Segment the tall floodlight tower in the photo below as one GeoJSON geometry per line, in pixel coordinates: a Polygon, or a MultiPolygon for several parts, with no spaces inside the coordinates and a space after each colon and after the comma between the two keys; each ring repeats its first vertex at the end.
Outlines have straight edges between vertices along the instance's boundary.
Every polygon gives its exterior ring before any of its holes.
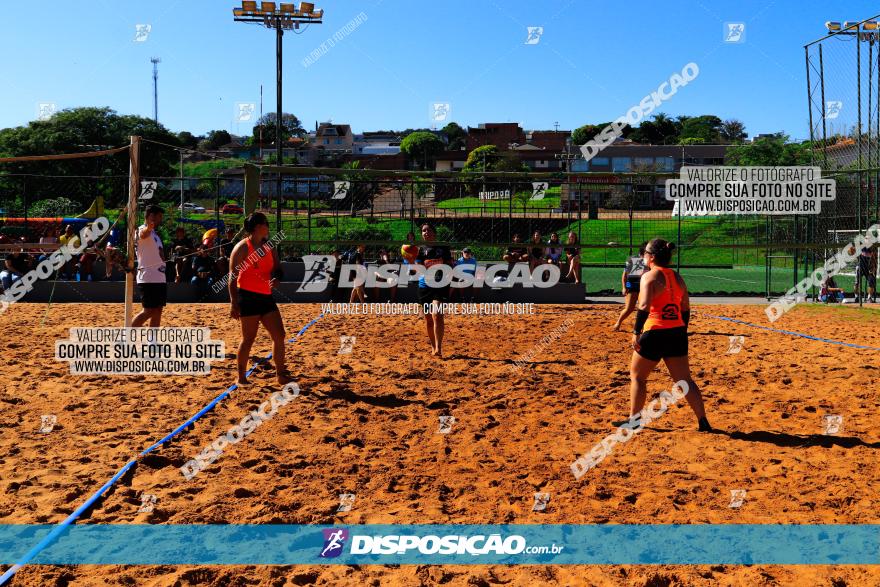
{"type": "MultiPolygon", "coordinates": [[[[298,7],[293,3],[281,3],[277,7],[276,2],[262,1],[258,7],[256,1],[242,0],[242,7],[233,9],[234,21],[258,24],[276,31],[276,128],[275,132],[276,154],[276,163],[280,168],[283,164],[282,117],[282,39],[285,30],[298,30],[301,24],[321,24],[324,11],[315,9],[314,3],[301,2],[298,7]]],[[[282,175],[279,170],[276,180],[276,195],[277,207],[276,218],[277,228],[281,230],[282,210],[282,175]]]]}
{"type": "Polygon", "coordinates": [[[161,59],[157,57],[152,57],[151,62],[153,65],[153,75],[154,97],[154,122],[158,123],[158,65],[161,61],[161,59]]]}

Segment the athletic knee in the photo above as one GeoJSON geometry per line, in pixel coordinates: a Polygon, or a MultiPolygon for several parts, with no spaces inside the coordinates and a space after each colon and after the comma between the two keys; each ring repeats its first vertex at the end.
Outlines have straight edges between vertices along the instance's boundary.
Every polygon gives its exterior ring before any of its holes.
{"type": "Polygon", "coordinates": [[[647,383],[647,376],[631,371],[630,374],[630,379],[631,383],[639,384],[643,385],[647,383]]]}

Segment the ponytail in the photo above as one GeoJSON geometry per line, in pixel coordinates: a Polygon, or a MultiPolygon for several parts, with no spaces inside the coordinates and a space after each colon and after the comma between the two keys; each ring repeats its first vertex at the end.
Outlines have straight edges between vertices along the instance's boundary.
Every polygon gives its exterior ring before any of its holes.
{"type": "Polygon", "coordinates": [[[244,230],[249,234],[253,234],[255,230],[258,225],[268,224],[268,220],[266,216],[262,213],[258,212],[253,212],[244,220],[243,225],[244,230]]]}
{"type": "Polygon", "coordinates": [[[650,241],[645,248],[646,251],[654,256],[654,264],[661,267],[668,267],[671,261],[672,253],[676,247],[674,243],[658,238],[657,238],[650,241]]]}

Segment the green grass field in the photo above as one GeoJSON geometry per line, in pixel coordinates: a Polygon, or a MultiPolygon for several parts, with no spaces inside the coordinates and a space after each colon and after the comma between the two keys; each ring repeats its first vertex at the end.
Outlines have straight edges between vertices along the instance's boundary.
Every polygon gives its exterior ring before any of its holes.
{"type": "MultiPolygon", "coordinates": [[[[511,205],[510,198],[491,200],[482,200],[477,197],[454,198],[441,201],[437,203],[437,207],[442,209],[468,211],[473,212],[479,209],[490,210],[512,210],[516,212],[524,212],[523,199],[531,196],[526,192],[518,192],[511,205]]],[[[525,210],[532,210],[560,208],[561,190],[557,185],[547,188],[544,199],[538,200],[525,200],[525,210]]]]}

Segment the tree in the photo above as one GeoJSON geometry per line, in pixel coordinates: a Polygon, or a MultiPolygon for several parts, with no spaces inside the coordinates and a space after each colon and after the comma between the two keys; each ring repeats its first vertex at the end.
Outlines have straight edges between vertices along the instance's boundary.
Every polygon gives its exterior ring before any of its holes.
{"type": "Polygon", "coordinates": [[[521,206],[524,216],[527,212],[527,209],[532,196],[532,191],[524,189],[516,189],[512,195],[513,205],[516,205],[517,207],[521,206]]]}
{"type": "Polygon", "coordinates": [[[600,125],[587,124],[577,128],[571,133],[572,140],[572,144],[580,146],[585,144],[594,138],[610,123],[598,124],[600,125]]]}
{"type": "MultiPolygon", "coordinates": [[[[259,142],[262,128],[262,136],[263,144],[275,144],[276,124],[277,116],[275,112],[264,114],[253,128],[253,136],[255,141],[259,142]]],[[[282,113],[281,122],[282,141],[286,141],[293,137],[303,137],[306,133],[301,124],[300,120],[295,115],[288,113],[282,113]]]]}
{"type": "Polygon", "coordinates": [[[514,154],[507,154],[497,159],[493,166],[492,171],[503,172],[528,172],[532,170],[514,154]]]}
{"type": "Polygon", "coordinates": [[[28,212],[31,217],[52,217],[65,216],[74,213],[78,213],[82,211],[77,209],[76,203],[69,199],[64,197],[57,197],[59,198],[40,200],[29,206],[28,212]]]}
{"type": "Polygon", "coordinates": [[[661,145],[666,144],[676,144],[678,141],[682,125],[680,120],[670,118],[665,114],[661,112],[653,116],[651,120],[646,120],[641,123],[640,126],[631,133],[628,138],[636,142],[647,144],[661,145]]]}
{"type": "Polygon", "coordinates": [[[703,115],[695,117],[680,117],[681,125],[681,131],[679,137],[679,144],[687,144],[681,142],[682,139],[693,138],[703,139],[703,142],[709,144],[716,144],[720,142],[720,133],[722,122],[719,117],[712,115],[703,115]]]}
{"type": "Polygon", "coordinates": [[[737,119],[727,119],[722,124],[720,130],[720,136],[724,141],[735,144],[737,143],[741,143],[746,139],[747,135],[745,131],[745,126],[743,122],[737,119]]]}
{"type": "Polygon", "coordinates": [[[401,151],[408,157],[413,160],[420,161],[422,165],[422,169],[427,169],[429,161],[433,162],[434,158],[444,150],[444,142],[431,132],[417,131],[406,136],[401,143],[401,151]]]}
{"type": "MultiPolygon", "coordinates": [[[[282,165],[296,165],[298,162],[298,158],[295,156],[284,156],[282,159],[282,165]]],[[[275,165],[277,162],[277,154],[273,152],[269,153],[265,159],[265,164],[270,165],[275,165]]]]}
{"type": "Polygon", "coordinates": [[[233,140],[229,132],[225,130],[213,130],[208,132],[204,140],[199,143],[200,150],[217,150],[222,146],[228,144],[233,140]]]}
{"type": "MultiPolygon", "coordinates": [[[[60,111],[47,120],[33,121],[26,126],[0,130],[0,155],[12,157],[17,156],[77,153],[108,149],[128,145],[132,135],[173,146],[179,145],[177,136],[150,118],[131,115],[120,115],[109,107],[82,107],[60,111]]],[[[127,185],[118,176],[128,176],[129,160],[126,152],[111,156],[55,161],[0,164],[0,170],[9,173],[33,174],[27,180],[27,192],[46,199],[61,196],[74,200],[78,207],[86,207],[97,195],[103,195],[108,207],[118,205],[126,199],[127,185]],[[84,176],[62,180],[43,177],[42,176],[84,176]]],[[[180,157],[174,149],[151,143],[142,144],[140,170],[143,177],[167,176],[171,174],[180,157]]],[[[0,193],[0,199],[14,200],[20,188],[14,193],[0,193]]]]}
{"type": "Polygon", "coordinates": [[[196,149],[201,138],[194,135],[188,131],[183,131],[179,133],[178,132],[177,136],[180,146],[191,149],[196,149]]]}
{"type": "Polygon", "coordinates": [[[469,153],[462,171],[467,172],[480,172],[493,171],[500,156],[497,145],[485,145],[476,148],[469,153]]]}
{"type": "Polygon", "coordinates": [[[802,143],[790,143],[787,135],[763,137],[749,144],[733,146],[727,149],[725,159],[725,164],[735,166],[793,166],[810,164],[810,143],[806,141],[802,143]]]}
{"type": "Polygon", "coordinates": [[[699,145],[706,144],[706,140],[700,137],[685,137],[679,139],[679,145],[699,145]]]}
{"type": "Polygon", "coordinates": [[[447,148],[450,150],[459,150],[464,147],[467,134],[465,130],[461,126],[454,122],[451,122],[441,129],[446,138],[448,143],[447,148]]]}

